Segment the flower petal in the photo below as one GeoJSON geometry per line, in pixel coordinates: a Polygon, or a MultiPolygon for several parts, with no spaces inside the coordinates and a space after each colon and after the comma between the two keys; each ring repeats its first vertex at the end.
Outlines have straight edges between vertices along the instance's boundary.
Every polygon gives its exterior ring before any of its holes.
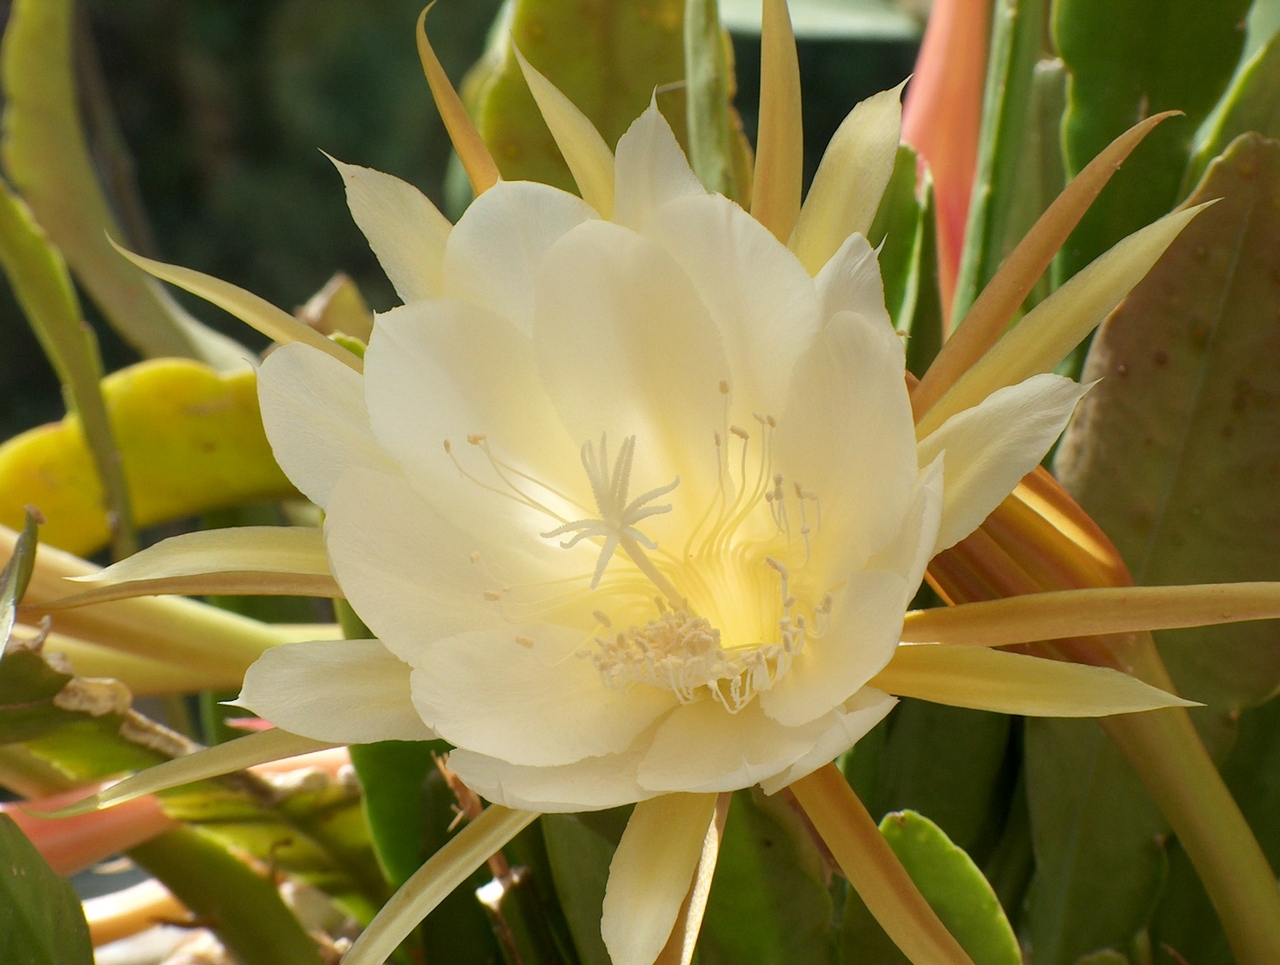
{"type": "Polygon", "coordinates": [[[531,340],[505,319],[469,303],[445,298],[402,307],[379,317],[366,356],[366,396],[373,431],[427,501],[447,512],[461,529],[508,527],[502,539],[524,535],[529,539],[560,524],[561,518],[535,511],[505,484],[487,453],[525,475],[522,489],[569,518],[580,518],[594,505],[579,458],[580,440],[573,442],[564,430],[544,388],[534,360],[531,340]],[[569,505],[541,487],[527,482],[530,475],[580,500],[582,505],[569,505]],[[482,446],[468,445],[467,439],[483,440],[482,446]],[[508,499],[494,492],[494,487],[508,493],[508,499]]]}
{"type": "Polygon", "coordinates": [[[510,807],[529,808],[545,812],[572,812],[616,807],[653,797],[655,792],[645,790],[636,782],[635,773],[643,752],[636,747],[647,749],[647,742],[642,736],[633,748],[623,753],[584,758],[571,764],[545,767],[517,765],[462,749],[451,751],[448,761],[449,767],[471,788],[488,800],[510,807]]]}
{"type": "Polygon", "coordinates": [[[520,331],[528,335],[532,327],[534,308],[533,294],[536,271],[547,250],[565,233],[580,223],[598,218],[595,210],[575,195],[549,186],[531,182],[498,182],[470,205],[450,235],[444,257],[444,294],[488,308],[510,321],[520,331]]]}
{"type": "Polygon", "coordinates": [[[651,965],[667,943],[700,860],[706,835],[715,817],[716,794],[670,794],[637,803],[612,860],[602,910],[601,933],[613,965],[651,965]]]}
{"type": "Polygon", "coordinates": [[[410,698],[410,667],[375,640],[344,640],[287,644],[268,651],[248,669],[236,704],[293,733],[331,743],[368,743],[386,740],[427,740],[437,736],[422,722],[410,698]]]}
{"type": "Polygon", "coordinates": [[[693,282],[723,339],[731,369],[730,384],[736,419],[746,421],[754,411],[776,415],[782,411],[795,360],[810,346],[821,325],[813,282],[791,253],[774,238],[767,229],[735,203],[719,195],[685,197],[664,205],[653,217],[644,233],[664,246],[693,282]]]}
{"type": "Polygon", "coordinates": [[[816,570],[837,580],[848,567],[857,567],[898,532],[912,499],[912,490],[918,471],[901,344],[893,333],[860,316],[844,311],[833,317],[795,367],[790,396],[774,436],[774,465],[786,478],[786,485],[799,484],[818,495],[823,526],[812,539],[816,570]]]}
{"type": "Polygon", "coordinates": [[[945,468],[942,520],[934,553],[943,551],[970,534],[1009,495],[1022,477],[1034,469],[1064,429],[1076,405],[1090,387],[1056,375],[1041,374],[993,393],[976,406],[954,415],[918,444],[919,461],[924,466],[943,454],[945,468]]]}
{"type": "Polygon", "coordinates": [[[893,170],[901,128],[901,86],[876,94],[859,103],[840,125],[825,151],[800,214],[791,243],[791,248],[810,273],[816,275],[851,234],[867,235],[893,170]]]}
{"type": "Polygon", "coordinates": [[[639,783],[648,790],[714,792],[745,788],[769,778],[807,755],[828,729],[829,719],[821,719],[796,728],[783,726],[765,714],[756,700],[733,715],[711,698],[680,705],[659,727],[638,772],[639,783]]]}
{"type": "Polygon", "coordinates": [[[885,306],[883,283],[876,252],[862,234],[853,234],[847,238],[814,279],[819,300],[821,317],[825,320],[842,311],[854,312],[890,331],[894,327],[885,306]]]}
{"type": "Polygon", "coordinates": [[[275,349],[264,361],[258,373],[258,392],[264,427],[276,459],[297,488],[320,507],[326,508],[339,475],[348,467],[359,465],[394,472],[394,464],[383,452],[371,432],[364,399],[363,377],[329,356],[302,344],[288,344],[275,349]]]}
{"type": "Polygon", "coordinates": [[[700,514],[717,483],[714,432],[722,426],[724,398],[719,387],[731,374],[719,335],[695,289],[671,255],[654,242],[607,222],[592,222],[565,236],[548,254],[538,278],[538,303],[534,345],[542,380],[564,425],[576,441],[598,440],[605,431],[620,445],[624,436],[637,435],[632,492],[643,491],[682,478],[676,509],[700,514]]]}
{"type": "Polygon", "coordinates": [[[706,190],[692,170],[668,123],[656,106],[656,95],[650,105],[620,138],[616,147],[615,178],[615,193],[613,222],[640,231],[644,229],[653,213],[668,201],[684,196],[705,194],[706,190]]]}
{"type": "Polygon", "coordinates": [[[449,518],[426,503],[402,477],[356,469],[345,474],[334,493],[326,520],[326,540],[333,571],[355,611],[394,654],[411,662],[428,642],[468,630],[501,626],[505,623],[496,605],[484,596],[507,584],[539,580],[545,572],[520,553],[498,545],[485,543],[459,529],[449,518]]]}
{"type": "Polygon", "coordinates": [[[848,701],[833,712],[831,723],[809,752],[783,771],[762,781],[761,785],[766,794],[773,794],[830,762],[850,748],[880,722],[899,701],[895,698],[873,687],[863,687],[848,701]]]}
{"type": "Polygon", "coordinates": [[[923,644],[901,646],[888,666],[872,680],[872,685],[887,692],[951,705],[1018,715],[1053,717],[1096,717],[1195,704],[1115,670],[1023,655],[985,648],[923,644]]]}
{"type": "Polygon", "coordinates": [[[343,179],[350,212],[400,298],[406,303],[440,295],[443,284],[442,261],[452,226],[429,199],[414,186],[393,176],[368,168],[346,164],[330,157],[343,179]]]}
{"type": "Polygon", "coordinates": [[[584,644],[581,630],[544,625],[468,632],[435,642],[414,661],[413,700],[423,718],[450,742],[462,748],[517,764],[541,766],[570,764],[582,758],[624,752],[643,731],[676,704],[672,693],[640,684],[624,692],[604,685],[592,661],[574,653],[584,644]]]}

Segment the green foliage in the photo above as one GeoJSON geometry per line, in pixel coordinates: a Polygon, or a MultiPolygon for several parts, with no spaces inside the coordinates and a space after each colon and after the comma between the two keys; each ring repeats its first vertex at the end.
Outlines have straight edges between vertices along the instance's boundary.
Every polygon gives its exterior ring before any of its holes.
{"type": "Polygon", "coordinates": [[[92,965],[94,957],[87,924],[79,900],[71,886],[51,870],[35,848],[9,817],[0,814],[0,960],[9,965],[92,965]]]}

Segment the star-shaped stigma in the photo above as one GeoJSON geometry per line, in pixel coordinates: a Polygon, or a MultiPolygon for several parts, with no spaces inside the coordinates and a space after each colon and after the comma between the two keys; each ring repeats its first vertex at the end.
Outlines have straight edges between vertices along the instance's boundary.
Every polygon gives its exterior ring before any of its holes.
{"type": "Polygon", "coordinates": [[[581,458],[588,477],[600,516],[571,521],[540,535],[549,539],[573,533],[572,538],[560,544],[562,548],[571,548],[585,538],[600,537],[604,539],[591,584],[592,590],[597,587],[614,552],[620,546],[634,559],[633,547],[641,546],[650,550],[657,550],[657,544],[635,528],[636,524],[649,517],[671,512],[672,504],[648,505],[652,501],[673,491],[680,483],[679,476],[667,485],[649,491],[628,502],[629,482],[637,438],[631,435],[625,439],[610,470],[607,452],[607,435],[601,435],[598,459],[594,445],[589,441],[582,446],[581,458]]]}

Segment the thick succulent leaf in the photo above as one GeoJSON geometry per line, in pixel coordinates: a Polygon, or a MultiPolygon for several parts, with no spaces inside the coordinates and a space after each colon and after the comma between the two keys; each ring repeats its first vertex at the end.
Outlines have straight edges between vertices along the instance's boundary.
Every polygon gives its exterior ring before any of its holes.
{"type": "Polygon", "coordinates": [[[631,808],[582,815],[560,814],[545,814],[540,821],[556,894],[581,965],[610,965],[611,961],[601,935],[601,914],[610,865],[631,808]],[[623,817],[614,828],[597,819],[602,815],[623,817]]]}
{"type": "Polygon", "coordinates": [[[1224,152],[1237,136],[1252,131],[1274,138],[1280,135],[1280,34],[1273,37],[1244,64],[1208,124],[1208,133],[1203,132],[1184,178],[1184,193],[1191,190],[1200,180],[1211,161],[1224,152]]]}
{"type": "Polygon", "coordinates": [[[101,387],[103,368],[95,334],[84,320],[65,261],[33,219],[30,209],[5,185],[0,185],[0,260],[11,287],[61,383],[68,407],[78,415],[106,499],[102,508],[111,515],[116,556],[125,556],[136,548],[130,502],[101,387]]]}
{"type": "MultiPolygon", "coordinates": [[[[1280,351],[1280,332],[1275,324],[1280,298],[1275,282],[1280,266],[1280,143],[1246,134],[1210,169],[1193,199],[1223,198],[1194,222],[1102,328],[1089,355],[1084,378],[1104,380],[1084,400],[1059,449],[1055,467],[1065,486],[1110,536],[1139,584],[1167,584],[1280,578],[1280,508],[1274,499],[1280,448],[1280,413],[1273,404],[1280,382],[1273,360],[1280,351]]],[[[1273,622],[1166,632],[1156,637],[1179,690],[1227,715],[1263,701],[1280,687],[1280,628],[1273,622]]]]}
{"type": "Polygon", "coordinates": [[[1036,965],[1072,965],[1078,957],[1103,947],[1124,945],[1149,921],[1165,877],[1168,825],[1128,763],[1093,721],[1027,720],[1026,737],[1026,775],[1036,869],[1023,928],[1036,949],[1036,965]]]}
{"type": "MultiPolygon", "coordinates": [[[[276,464],[262,427],[253,372],[222,375],[198,363],[176,359],[148,361],[113,373],[102,382],[102,390],[124,468],[137,524],[143,527],[223,507],[290,497],[297,493],[276,464]]],[[[100,483],[76,415],[29,431],[0,445],[0,524],[21,528],[26,504],[39,506],[46,519],[41,538],[51,545],[86,557],[104,545],[110,537],[100,483]]]]}
{"type": "Polygon", "coordinates": [[[829,961],[834,938],[831,927],[832,902],[824,882],[823,861],[801,819],[781,795],[766,797],[757,789],[735,793],[729,812],[698,947],[700,960],[705,965],[810,965],[829,961]]]}
{"type": "Polygon", "coordinates": [[[107,239],[123,235],[101,190],[85,138],[81,130],[72,59],[75,4],[69,0],[19,0],[13,4],[3,43],[3,83],[5,99],[3,150],[4,168],[47,232],[114,327],[145,356],[176,356],[200,359],[222,369],[243,368],[249,351],[191,318],[156,283],[113,251],[107,239]]]}
{"type": "Polygon", "coordinates": [[[1063,120],[1065,158],[1068,175],[1073,175],[1137,118],[1166,110],[1181,110],[1188,116],[1162,125],[1135,152],[1081,222],[1064,249],[1057,269],[1060,278],[1070,277],[1119,240],[1166,213],[1175,203],[1194,134],[1228,85],[1244,43],[1244,21],[1250,0],[1219,0],[1213,3],[1193,3],[1165,0],[1118,4],[1107,0],[1061,0],[1053,6],[1053,38],[1069,73],[1067,112],[1063,120]]]}
{"type": "Polygon", "coordinates": [[[15,965],[92,965],[94,957],[88,928],[80,902],[71,885],[54,873],[10,817],[0,815],[0,960],[15,965]]]}
{"type": "Polygon", "coordinates": [[[899,144],[892,173],[867,237],[872,247],[878,249],[878,259],[883,282],[886,308],[899,331],[911,322],[915,300],[914,286],[918,284],[920,239],[924,204],[917,197],[917,155],[911,147],[899,144]]]}
{"type": "Polygon", "coordinates": [[[6,652],[15,626],[17,605],[22,600],[34,570],[37,545],[37,521],[28,509],[23,530],[15,541],[12,555],[0,571],[0,659],[6,652]]]}
{"type": "Polygon", "coordinates": [[[914,254],[913,283],[909,288],[911,298],[905,299],[897,323],[898,329],[907,335],[906,360],[907,369],[918,378],[922,378],[933,363],[943,345],[945,320],[942,303],[941,283],[938,266],[938,248],[936,208],[932,179],[926,174],[923,186],[923,201],[919,235],[914,254]]]}
{"type": "Polygon", "coordinates": [[[735,85],[731,47],[722,29],[718,0],[688,0],[685,5],[684,40],[686,86],[686,119],[690,165],[706,188],[736,200],[741,198],[735,162],[735,152],[739,136],[737,119],[731,105],[735,85]]]}

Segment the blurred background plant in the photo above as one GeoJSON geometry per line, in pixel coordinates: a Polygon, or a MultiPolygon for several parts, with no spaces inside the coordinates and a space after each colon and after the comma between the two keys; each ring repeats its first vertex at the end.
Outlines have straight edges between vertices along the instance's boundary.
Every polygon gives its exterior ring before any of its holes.
{"type": "MultiPolygon", "coordinates": [[[[57,578],[90,570],[56,548],[104,562],[162,534],[251,522],[316,521],[269,458],[240,344],[259,352],[266,341],[198,300],[166,295],[105,248],[104,228],[129,248],[230,280],[326,331],[354,332],[396,299],[348,213],[328,154],[404,177],[456,217],[467,197],[411,41],[417,0],[142,0],[132,3],[13,0],[2,53],[6,109],[0,255],[11,281],[0,314],[0,508],[15,562],[0,584],[0,784],[19,797],[47,798],[238,734],[221,705],[256,652],[279,641],[340,632],[341,602],[235,596],[55,612],[49,625],[14,608],[66,595],[57,578]],[[29,502],[47,515],[39,566],[26,586],[35,537],[17,538],[29,502]],[[216,654],[190,645],[191,639],[226,643],[216,654]]],[[[912,72],[899,163],[875,226],[889,305],[919,376],[1004,258],[1067,181],[1134,121],[1170,108],[1187,115],[1164,123],[1130,157],[1024,304],[1028,310],[1113,243],[1187,199],[1222,197],[1075,357],[1074,374],[1110,377],[1088,400],[1055,457],[1054,471],[1111,537],[1139,584],[1280,578],[1280,355],[1276,201],[1280,196],[1280,7],[1273,1],[938,0],[925,35],[923,6],[879,0],[792,0],[803,84],[806,178],[851,105],[912,72]]],[[[249,965],[336,960],[347,940],[477,805],[436,760],[445,745],[372,745],[190,786],[77,826],[1,818],[0,961],[79,965],[109,939],[147,935],[99,952],[99,962],[221,961],[228,954],[249,965]],[[158,879],[95,906],[84,929],[77,899],[59,878],[121,852],[158,879]]],[[[1194,870],[1147,791],[1093,722],[1035,721],[907,701],[841,761],[844,772],[931,903],[978,965],[1227,965],[1233,954],[1194,870]]],[[[683,1],[443,0],[430,20],[433,42],[506,175],[573,185],[505,48],[506,33],[615,140],[656,87],[677,130],[685,130],[683,1]],[[590,14],[623,38],[607,49],[575,19],[590,14]]],[[[741,791],[730,816],[697,956],[706,963],[875,965],[903,961],[786,801],[741,791]]],[[[598,924],[605,874],[626,813],[544,816],[425,922],[400,954],[402,961],[606,965],[598,924]]],[[[1274,868],[1280,860],[1280,641],[1273,623],[1156,635],[1181,693],[1207,703],[1196,723],[1274,868]]],[[[760,17],[756,0],[721,0],[743,133],[754,140],[760,17]]],[[[139,879],[80,875],[81,897],[139,879]]]]}

